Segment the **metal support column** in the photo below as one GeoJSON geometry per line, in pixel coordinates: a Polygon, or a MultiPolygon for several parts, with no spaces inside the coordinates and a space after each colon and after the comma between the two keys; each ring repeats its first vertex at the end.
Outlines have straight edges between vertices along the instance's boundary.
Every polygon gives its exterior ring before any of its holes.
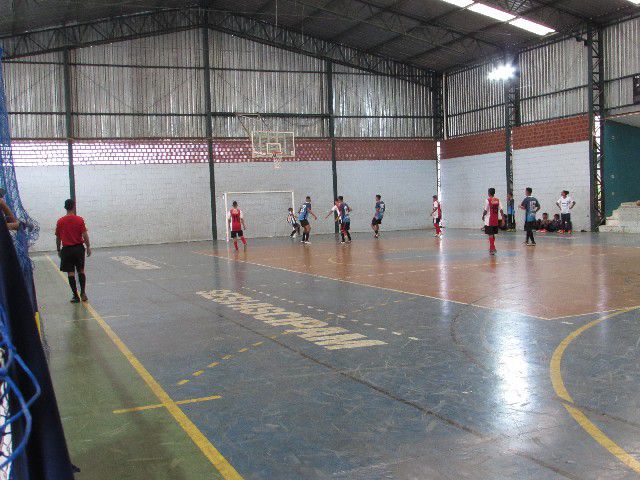
{"type": "Polygon", "coordinates": [[[513,128],[519,126],[520,122],[519,113],[519,64],[517,56],[513,58],[507,58],[507,64],[511,63],[515,68],[515,73],[514,77],[506,81],[504,86],[505,90],[505,158],[506,180],[507,194],[514,195],[513,152],[513,128]]]}
{"type": "Polygon", "coordinates": [[[64,92],[65,114],[65,134],[67,142],[68,158],[68,168],[69,182],[70,198],[76,200],[75,177],[73,151],[73,123],[72,110],[71,87],[70,53],[68,48],[63,51],[63,74],[64,92]]]}
{"type": "Polygon", "coordinates": [[[204,93],[205,97],[204,102],[206,118],[205,127],[205,133],[207,141],[209,172],[210,194],[211,224],[212,240],[215,244],[217,240],[217,222],[216,199],[215,174],[215,168],[213,146],[212,107],[211,84],[211,76],[209,54],[209,38],[208,13],[205,9],[204,18],[204,24],[202,27],[202,44],[204,75],[204,93]]]}
{"type": "MultiPolygon", "coordinates": [[[[329,123],[329,135],[331,143],[332,182],[334,199],[338,197],[337,165],[336,160],[336,148],[335,127],[334,104],[333,79],[333,62],[326,60],[326,69],[327,111],[329,123]]],[[[336,221],[335,228],[335,234],[339,233],[339,227],[336,221]]]]}
{"type": "Polygon", "coordinates": [[[435,74],[433,80],[432,87],[433,115],[433,139],[437,142],[436,153],[436,193],[440,199],[441,185],[441,175],[440,152],[441,143],[445,138],[445,99],[445,79],[444,74],[435,74]]]}
{"type": "Polygon", "coordinates": [[[603,45],[603,34],[602,29],[590,26],[587,32],[588,64],[589,73],[588,78],[589,85],[588,92],[590,139],[590,198],[591,230],[595,231],[606,221],[605,210],[605,196],[603,180],[603,170],[605,158],[603,135],[604,137],[605,105],[604,62],[603,45]]]}

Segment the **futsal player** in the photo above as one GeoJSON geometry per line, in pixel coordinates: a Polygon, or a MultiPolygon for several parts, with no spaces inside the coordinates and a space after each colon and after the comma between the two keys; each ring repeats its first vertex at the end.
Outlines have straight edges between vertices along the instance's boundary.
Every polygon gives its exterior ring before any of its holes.
{"type": "Polygon", "coordinates": [[[499,199],[495,197],[495,188],[489,188],[487,201],[486,201],[482,217],[485,225],[484,230],[485,230],[485,234],[489,236],[489,243],[490,247],[489,251],[490,255],[495,255],[497,252],[495,245],[495,235],[499,233],[500,218],[504,216],[504,213],[499,199]]]}
{"type": "Polygon", "coordinates": [[[519,208],[525,211],[525,224],[526,238],[525,245],[530,246],[535,246],[536,244],[533,232],[536,227],[536,214],[541,208],[537,199],[532,196],[532,188],[528,186],[525,190],[526,196],[519,208]]]}
{"type": "Polygon", "coordinates": [[[304,203],[301,206],[298,213],[298,219],[300,224],[303,229],[303,233],[301,243],[310,244],[309,238],[310,234],[311,227],[308,219],[309,215],[313,216],[316,221],[318,217],[313,213],[312,208],[311,201],[311,197],[307,196],[304,203]]]}
{"type": "Polygon", "coordinates": [[[244,220],[242,211],[238,207],[237,201],[232,201],[232,207],[229,212],[227,220],[233,241],[235,250],[238,251],[238,247],[237,238],[239,237],[243,244],[245,251],[247,244],[243,231],[246,227],[244,220]]]}
{"type": "Polygon", "coordinates": [[[512,194],[507,194],[507,223],[506,227],[508,231],[515,231],[516,226],[515,225],[515,202],[512,194]]]}
{"type": "Polygon", "coordinates": [[[335,202],[334,207],[330,210],[325,219],[329,217],[334,211],[337,215],[337,220],[339,224],[341,237],[341,243],[345,243],[345,235],[347,239],[347,243],[351,243],[352,239],[350,233],[350,213],[352,210],[349,206],[344,200],[343,196],[339,196],[335,202]]]}
{"type": "Polygon", "coordinates": [[[85,262],[85,251],[87,256],[91,256],[91,250],[89,236],[85,224],[84,219],[76,214],[76,210],[75,201],[68,198],[65,202],[64,207],[67,213],[57,221],[55,233],[56,237],[56,246],[58,254],[60,258],[60,270],[67,273],[68,277],[68,281],[73,294],[71,301],[73,303],[77,303],[88,300],[86,293],[86,276],[84,272],[85,262]],[[80,295],[78,295],[75,273],[77,270],[80,287],[80,295]]]}
{"type": "Polygon", "coordinates": [[[374,232],[374,238],[379,238],[379,226],[381,225],[386,207],[384,202],[382,200],[379,194],[375,196],[376,201],[375,206],[375,212],[371,224],[372,228],[374,232]]]}
{"type": "Polygon", "coordinates": [[[433,223],[435,228],[435,232],[434,237],[441,238],[442,236],[440,224],[442,218],[442,214],[441,205],[438,199],[437,195],[433,195],[433,206],[432,210],[431,215],[433,219],[433,223]]]}
{"type": "Polygon", "coordinates": [[[300,234],[300,225],[297,220],[297,216],[295,215],[292,207],[289,207],[288,212],[287,222],[291,225],[292,229],[292,231],[290,235],[291,238],[295,238],[296,236],[300,234]]]}
{"type": "Polygon", "coordinates": [[[561,217],[562,227],[559,231],[559,233],[566,233],[571,234],[572,232],[571,211],[577,203],[569,195],[570,192],[566,190],[562,190],[560,199],[556,203],[561,212],[561,217]]]}

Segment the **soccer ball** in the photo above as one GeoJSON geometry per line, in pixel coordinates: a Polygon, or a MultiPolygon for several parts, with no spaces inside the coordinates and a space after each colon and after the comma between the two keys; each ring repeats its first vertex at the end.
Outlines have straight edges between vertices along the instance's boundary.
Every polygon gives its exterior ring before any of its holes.
{"type": "Polygon", "coordinates": [[[636,203],[636,205],[640,207],[640,200],[637,200],[636,203]]]}

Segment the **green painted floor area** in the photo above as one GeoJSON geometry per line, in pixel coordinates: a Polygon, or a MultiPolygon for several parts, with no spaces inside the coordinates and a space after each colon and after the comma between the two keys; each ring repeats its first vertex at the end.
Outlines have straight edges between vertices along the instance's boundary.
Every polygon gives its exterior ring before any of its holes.
{"type": "MultiPolygon", "coordinates": [[[[156,404],[160,403],[130,364],[83,306],[70,304],[68,286],[46,257],[35,257],[34,261],[39,302],[44,334],[49,354],[50,368],[72,460],[83,471],[77,478],[94,480],[159,479],[183,480],[194,479],[216,479],[222,478],[165,408],[116,415],[113,410],[156,404]]],[[[110,322],[127,321],[127,317],[109,319],[110,322]]]]}

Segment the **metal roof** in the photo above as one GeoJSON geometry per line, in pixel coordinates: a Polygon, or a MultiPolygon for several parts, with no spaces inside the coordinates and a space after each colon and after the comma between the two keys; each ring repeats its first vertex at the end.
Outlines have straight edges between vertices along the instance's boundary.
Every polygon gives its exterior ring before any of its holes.
{"type": "MultiPolygon", "coordinates": [[[[216,12],[228,12],[249,17],[324,40],[354,48],[422,68],[443,71],[477,62],[482,59],[541,41],[539,36],[439,0],[211,0],[192,5],[207,8],[213,16],[216,12]]],[[[0,36],[15,35],[34,30],[168,8],[183,8],[188,2],[176,0],[0,0],[0,36]]],[[[487,4],[554,28],[559,34],[568,33],[588,23],[599,25],[640,11],[628,0],[482,0],[487,4]]]]}

